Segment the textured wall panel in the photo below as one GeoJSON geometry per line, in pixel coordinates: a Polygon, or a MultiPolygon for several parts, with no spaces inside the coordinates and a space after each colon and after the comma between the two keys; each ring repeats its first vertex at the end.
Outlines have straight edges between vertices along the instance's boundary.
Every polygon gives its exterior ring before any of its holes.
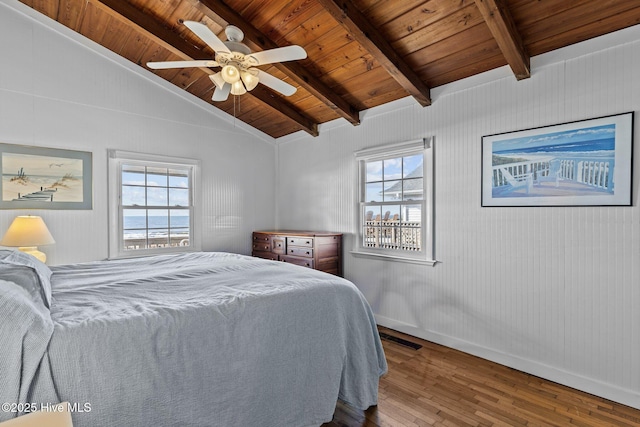
{"type": "MultiPolygon", "coordinates": [[[[340,125],[322,128],[319,138],[284,138],[279,141],[279,225],[285,228],[326,229],[346,233],[345,274],[365,293],[381,323],[598,394],[640,407],[640,366],[635,359],[640,352],[640,214],[638,206],[638,154],[635,159],[633,207],[590,207],[482,208],[480,202],[481,136],[637,110],[640,106],[640,29],[632,28],[627,43],[572,57],[570,48],[564,50],[565,60],[545,63],[544,58],[533,58],[532,78],[518,82],[507,70],[497,70],[461,83],[435,89],[433,105],[424,109],[405,99],[395,103],[396,110],[387,108],[367,112],[361,126],[340,125]],[[356,167],[353,152],[364,148],[434,135],[435,139],[436,257],[441,262],[434,267],[352,257],[349,253],[356,225],[356,167]]],[[[635,126],[636,152],[640,135],[635,126]]]]}

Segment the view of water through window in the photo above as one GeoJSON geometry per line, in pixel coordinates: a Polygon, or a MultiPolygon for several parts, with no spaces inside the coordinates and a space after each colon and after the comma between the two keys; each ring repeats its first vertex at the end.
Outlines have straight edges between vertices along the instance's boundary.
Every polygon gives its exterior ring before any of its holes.
{"type": "Polygon", "coordinates": [[[122,191],[121,196],[123,212],[123,237],[126,248],[132,250],[153,247],[176,246],[184,246],[189,244],[190,210],[189,170],[184,169],[166,168],[135,165],[122,165],[122,191]]]}

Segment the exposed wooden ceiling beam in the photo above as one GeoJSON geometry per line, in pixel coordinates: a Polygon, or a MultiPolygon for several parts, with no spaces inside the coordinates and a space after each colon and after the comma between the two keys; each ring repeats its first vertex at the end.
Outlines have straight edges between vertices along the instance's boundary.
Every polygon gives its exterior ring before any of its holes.
{"type": "Polygon", "coordinates": [[[318,124],[287,102],[283,102],[274,92],[263,85],[259,85],[250,92],[258,99],[265,104],[279,111],[293,120],[308,133],[314,137],[319,135],[318,124]]]}
{"type": "Polygon", "coordinates": [[[513,19],[506,5],[503,0],[474,0],[477,6],[498,45],[501,51],[518,80],[525,79],[530,77],[530,58],[524,46],[524,44],[513,19]]]}
{"type": "MultiPolygon", "coordinates": [[[[341,116],[354,125],[360,124],[359,111],[337,94],[321,81],[311,74],[298,62],[273,63],[273,65],[341,116]]],[[[222,0],[200,0],[194,3],[200,11],[212,19],[219,17],[228,23],[238,27],[246,34],[243,42],[253,50],[266,50],[280,47],[267,36],[245,19],[222,0]]]]}
{"type": "MultiPolygon", "coordinates": [[[[146,14],[129,3],[125,1],[117,0],[92,0],[93,4],[108,13],[112,16],[126,23],[127,25],[132,24],[142,33],[155,42],[172,53],[184,60],[199,59],[206,59],[206,54],[202,52],[199,48],[187,42],[175,32],[171,31],[160,22],[154,19],[152,15],[146,14]]],[[[207,70],[212,73],[210,69],[202,69],[207,70]]]]}
{"type": "Polygon", "coordinates": [[[431,104],[430,91],[428,87],[374,26],[355,6],[350,0],[319,0],[320,4],[346,29],[353,38],[365,48],[410,95],[414,97],[420,105],[427,106],[431,104]]]}
{"type": "MultiPolygon", "coordinates": [[[[119,19],[123,19],[134,26],[152,40],[184,60],[201,59],[207,59],[210,55],[204,52],[199,48],[191,44],[174,32],[157,21],[153,17],[134,7],[126,1],[118,0],[92,0],[97,6],[101,6],[109,13],[119,19]]],[[[303,130],[314,136],[318,136],[318,125],[306,115],[281,98],[275,95],[270,89],[260,87],[258,91],[254,90],[242,96],[252,96],[290,119],[303,130]]],[[[208,74],[216,73],[207,67],[201,69],[208,74]]]]}

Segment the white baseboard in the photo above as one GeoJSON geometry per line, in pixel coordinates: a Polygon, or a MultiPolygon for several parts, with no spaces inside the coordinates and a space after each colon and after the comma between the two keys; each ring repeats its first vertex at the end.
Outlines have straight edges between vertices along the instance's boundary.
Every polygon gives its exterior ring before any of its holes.
{"type": "Polygon", "coordinates": [[[379,315],[375,315],[377,324],[407,334],[489,360],[496,363],[515,369],[573,388],[638,409],[640,409],[640,393],[569,372],[534,361],[503,353],[452,337],[420,329],[411,325],[379,315]]]}

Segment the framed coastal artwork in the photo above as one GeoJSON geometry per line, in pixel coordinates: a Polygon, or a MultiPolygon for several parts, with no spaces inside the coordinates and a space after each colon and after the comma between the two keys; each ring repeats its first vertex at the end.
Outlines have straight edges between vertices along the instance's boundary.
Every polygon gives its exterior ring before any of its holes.
{"type": "Polygon", "coordinates": [[[0,170],[2,178],[2,185],[0,189],[0,209],[92,209],[92,153],[88,152],[8,144],[0,143],[0,170]]]}
{"type": "Polygon", "coordinates": [[[482,137],[482,168],[481,201],[483,206],[631,206],[632,178],[633,112],[610,116],[482,137]]]}

